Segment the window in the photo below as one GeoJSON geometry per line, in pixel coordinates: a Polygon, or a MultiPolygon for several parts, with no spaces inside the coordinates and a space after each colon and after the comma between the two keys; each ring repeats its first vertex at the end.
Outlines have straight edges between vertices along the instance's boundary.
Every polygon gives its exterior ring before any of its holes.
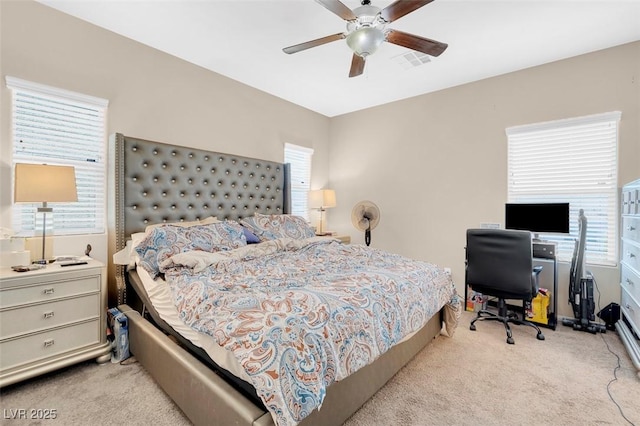
{"type": "Polygon", "coordinates": [[[620,112],[611,112],[596,115],[508,128],[506,132],[508,137],[508,202],[570,202],[570,235],[552,234],[543,235],[544,239],[557,242],[559,259],[567,261],[572,259],[575,240],[578,236],[578,212],[582,208],[587,219],[587,236],[585,257],[590,264],[616,265],[617,253],[617,152],[620,112]]]}
{"type": "MultiPolygon", "coordinates": [[[[78,203],[49,203],[54,210],[54,232],[58,235],[97,233],[105,233],[105,166],[106,109],[108,101],[98,98],[38,84],[6,76],[7,86],[12,92],[12,163],[33,163],[75,166],[78,203]]],[[[34,235],[36,229],[35,214],[38,204],[20,204],[13,206],[13,228],[20,235],[34,235]]]]}
{"type": "Polygon", "coordinates": [[[311,158],[313,153],[313,149],[285,143],[284,160],[285,163],[290,163],[291,167],[291,214],[301,216],[309,221],[308,195],[310,189],[311,171],[311,158]]]}

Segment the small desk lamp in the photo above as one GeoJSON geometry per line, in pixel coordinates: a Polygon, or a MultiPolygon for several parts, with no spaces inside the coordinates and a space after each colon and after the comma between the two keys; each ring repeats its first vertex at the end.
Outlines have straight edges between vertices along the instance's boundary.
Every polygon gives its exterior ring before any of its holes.
{"type": "Polygon", "coordinates": [[[323,214],[326,208],[331,208],[336,207],[336,201],[335,190],[325,189],[323,190],[316,190],[310,192],[310,204],[312,208],[317,208],[320,212],[320,223],[319,230],[316,235],[325,235],[322,229],[323,219],[323,214]]]}
{"type": "Polygon", "coordinates": [[[46,264],[45,251],[46,219],[47,213],[52,213],[52,208],[47,206],[47,202],[72,202],[77,201],[77,194],[75,174],[75,170],[73,166],[59,166],[40,164],[19,164],[15,164],[15,171],[14,202],[25,202],[29,203],[42,202],[42,206],[37,208],[37,212],[43,214],[42,249],[42,258],[36,263],[46,264]]]}

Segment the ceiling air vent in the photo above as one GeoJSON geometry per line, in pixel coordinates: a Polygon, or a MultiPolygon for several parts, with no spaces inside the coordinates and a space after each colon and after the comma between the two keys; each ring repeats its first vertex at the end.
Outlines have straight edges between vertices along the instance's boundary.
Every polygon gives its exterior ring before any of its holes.
{"type": "Polygon", "coordinates": [[[415,51],[412,51],[396,56],[392,58],[395,62],[399,64],[405,69],[407,69],[420,66],[429,62],[430,62],[430,56],[421,52],[415,51]]]}

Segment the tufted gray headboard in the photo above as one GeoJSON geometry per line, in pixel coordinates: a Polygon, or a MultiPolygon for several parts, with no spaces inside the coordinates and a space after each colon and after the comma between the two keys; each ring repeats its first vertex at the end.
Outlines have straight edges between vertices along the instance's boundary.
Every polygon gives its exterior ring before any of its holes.
{"type": "MultiPolygon", "coordinates": [[[[229,219],[233,220],[252,215],[256,212],[266,214],[290,213],[290,200],[289,165],[275,162],[149,141],[116,134],[111,136],[109,146],[110,171],[109,182],[109,248],[110,256],[125,246],[126,241],[132,233],[144,231],[146,226],[155,223],[189,221],[215,216],[220,220],[229,219]]],[[[109,292],[110,306],[124,302],[123,285],[110,279],[109,292]]],[[[116,279],[122,274],[121,268],[109,267],[116,272],[116,279]]]]}

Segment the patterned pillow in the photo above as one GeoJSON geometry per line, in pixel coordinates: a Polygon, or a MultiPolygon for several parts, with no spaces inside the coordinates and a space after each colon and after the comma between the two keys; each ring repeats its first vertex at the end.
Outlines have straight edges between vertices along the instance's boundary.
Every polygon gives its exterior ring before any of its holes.
{"type": "Polygon", "coordinates": [[[240,220],[240,224],[246,227],[257,236],[262,241],[271,240],[284,237],[299,239],[309,238],[315,235],[314,231],[302,217],[293,215],[265,215],[256,213],[252,216],[240,220]]]}
{"type": "Polygon", "coordinates": [[[241,226],[235,222],[216,222],[211,224],[186,227],[171,225],[165,225],[153,228],[149,231],[144,239],[134,248],[140,257],[139,264],[155,279],[160,273],[159,265],[165,260],[175,254],[190,251],[201,251],[212,252],[229,250],[245,246],[247,243],[241,226]]]}

